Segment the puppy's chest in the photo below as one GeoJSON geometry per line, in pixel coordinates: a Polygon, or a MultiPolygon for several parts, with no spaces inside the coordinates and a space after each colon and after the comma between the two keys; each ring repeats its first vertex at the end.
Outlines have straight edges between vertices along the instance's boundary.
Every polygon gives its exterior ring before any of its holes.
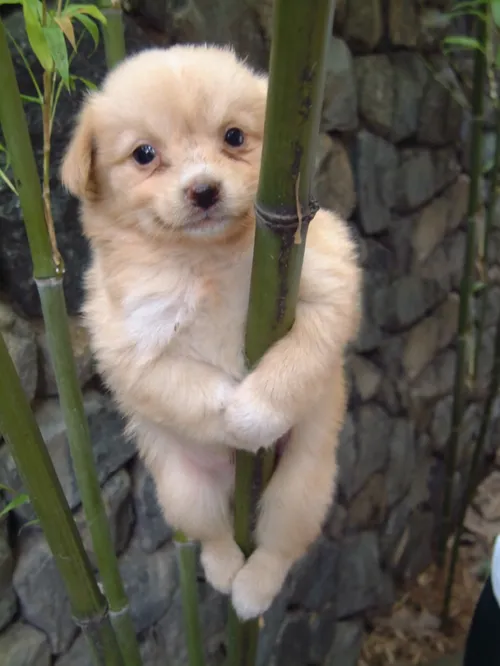
{"type": "Polygon", "coordinates": [[[128,333],[135,343],[139,353],[157,353],[162,350],[167,350],[171,353],[194,358],[217,366],[229,373],[238,375],[244,372],[243,347],[250,278],[249,273],[240,266],[219,275],[188,276],[165,293],[127,299],[129,304],[125,320],[128,333]]]}

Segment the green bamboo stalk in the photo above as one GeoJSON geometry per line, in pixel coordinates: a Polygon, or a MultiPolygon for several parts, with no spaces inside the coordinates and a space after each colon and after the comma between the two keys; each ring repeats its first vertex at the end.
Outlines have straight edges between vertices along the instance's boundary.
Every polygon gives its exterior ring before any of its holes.
{"type": "Polygon", "coordinates": [[[106,24],[102,26],[104,40],[106,59],[108,69],[112,69],[117,64],[125,58],[126,50],[124,33],[123,16],[120,0],[99,0],[98,5],[101,11],[106,18],[106,24]]]}
{"type": "Polygon", "coordinates": [[[494,402],[500,387],[500,316],[497,321],[494,351],[494,361],[488,393],[482,417],[480,428],[469,467],[465,494],[461,504],[458,519],[458,523],[453,542],[449,567],[447,575],[441,618],[444,624],[449,618],[449,612],[461,538],[464,530],[464,523],[467,510],[473,498],[479,482],[479,474],[481,459],[491,419],[494,402]]]}
{"type": "Polygon", "coordinates": [[[488,270],[487,250],[489,241],[494,223],[496,208],[498,181],[498,177],[500,169],[500,108],[497,100],[496,119],[496,141],[494,159],[492,170],[490,174],[490,184],[483,240],[482,241],[482,269],[485,285],[482,290],[480,299],[478,324],[474,357],[474,379],[477,380],[478,367],[485,325],[487,311],[489,287],[487,274],[488,270]]]}
{"type": "Polygon", "coordinates": [[[67,592],[76,624],[81,628],[87,639],[95,666],[124,666],[108,612],[107,604],[96,583],[90,563],[48,452],[2,336],[0,334],[0,430],[7,441],[44,533],[67,592]]]}
{"type": "Polygon", "coordinates": [[[471,325],[470,314],[474,282],[474,268],[476,252],[476,217],[479,205],[479,197],[482,157],[482,131],[484,107],[484,92],[486,77],[486,56],[487,22],[481,18],[476,18],[477,39],[482,48],[475,51],[471,129],[471,174],[467,215],[467,233],[463,272],[461,284],[457,346],[457,356],[454,385],[451,432],[446,451],[446,475],[443,502],[443,516],[437,556],[439,566],[444,567],[447,541],[451,531],[452,515],[452,499],[453,477],[456,465],[458,443],[465,401],[466,387],[468,340],[471,325]]]}
{"type": "MultiPolygon", "coordinates": [[[[325,58],[333,20],[334,0],[276,0],[274,5],[272,42],[262,161],[255,211],[257,221],[245,347],[248,367],[252,368],[272,344],[288,332],[294,320],[308,225],[316,210],[310,198],[325,79],[325,58]]],[[[238,451],[236,457],[235,536],[245,555],[249,555],[253,546],[251,532],[251,485],[257,471],[263,488],[268,481],[274,465],[274,453],[270,451],[257,460],[247,453],[238,451]]],[[[241,623],[230,608],[229,623],[229,663],[233,666],[254,665],[258,632],[258,620],[241,623]]]]}
{"type": "MultiPolygon", "coordinates": [[[[9,152],[19,195],[33,263],[33,270],[40,297],[46,328],[48,344],[68,435],[73,464],[85,514],[92,539],[97,562],[124,660],[125,666],[141,666],[141,660],[136,636],[128,607],[128,602],[121,579],[95,467],[89,429],[83,405],[83,399],[72,351],[68,318],[62,285],[63,270],[57,249],[51,240],[51,228],[44,209],[49,207],[47,192],[42,193],[38,174],[20,95],[3,25],[0,20],[0,89],[5,92],[0,97],[0,120],[9,152]]],[[[44,156],[49,150],[44,145],[44,156]]],[[[44,123],[48,114],[44,113],[44,123]]]]}
{"type": "Polygon", "coordinates": [[[183,533],[178,531],[175,535],[175,543],[180,576],[180,580],[184,621],[189,662],[190,666],[204,666],[203,640],[198,609],[198,600],[195,546],[185,537],[183,533]]]}

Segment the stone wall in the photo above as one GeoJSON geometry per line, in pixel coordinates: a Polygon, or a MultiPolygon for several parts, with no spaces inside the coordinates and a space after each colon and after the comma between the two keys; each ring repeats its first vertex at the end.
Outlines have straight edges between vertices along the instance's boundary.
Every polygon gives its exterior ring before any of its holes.
{"type": "MultiPolygon", "coordinates": [[[[261,666],[355,666],[367,614],[391,603],[398,580],[415,576],[430,562],[444,475],[443,450],[449,432],[459,285],[465,236],[464,227],[468,188],[467,161],[460,147],[467,138],[467,119],[456,77],[438,50],[445,2],[408,0],[351,0],[338,6],[328,57],[328,72],[317,163],[316,189],[320,202],[351,219],[365,270],[364,324],[349,359],[351,401],[339,452],[340,476],[338,495],[321,538],[291,575],[288,585],[265,617],[258,657],[261,666]]],[[[74,346],[105,502],[146,666],[187,665],[172,531],[164,522],[155,501],[152,482],[122,434],[122,421],[96,379],[86,333],[73,319],[74,346]]],[[[23,505],[0,526],[0,666],[88,666],[87,648],[73,626],[67,599],[47,546],[36,525],[19,529],[34,517],[29,505],[23,505]]],[[[84,523],[44,335],[18,203],[0,183],[0,328],[12,353],[91,557],[92,549],[84,523]]],[[[127,21],[127,40],[131,51],[153,41],[231,41],[257,64],[266,63],[270,29],[270,0],[166,2],[143,0],[127,21]]],[[[80,235],[75,203],[64,194],[54,173],[54,209],[61,247],[68,269],[65,288],[70,311],[74,316],[80,304],[82,273],[88,250],[80,235]]],[[[209,664],[221,664],[224,656],[225,602],[200,579],[199,590],[209,664]]],[[[462,470],[477,428],[483,384],[491,366],[492,325],[500,308],[500,290],[492,290],[478,392],[466,411],[460,458],[462,470]]],[[[54,144],[55,161],[59,160],[79,97],[62,97],[54,144]]],[[[102,76],[104,67],[101,48],[90,58],[90,46],[84,44],[74,63],[76,73],[95,80],[102,76]]],[[[0,445],[0,481],[15,489],[22,487],[6,444],[0,445]]],[[[37,109],[28,109],[33,140],[40,158],[41,124],[37,109]]],[[[7,19],[23,50],[27,50],[18,14],[7,19]]],[[[15,53],[22,91],[29,93],[30,81],[15,53]]],[[[457,493],[463,485],[460,471],[456,477],[457,493]]],[[[500,427],[496,408],[492,433],[500,427]]],[[[495,230],[492,253],[500,240],[495,230]]]]}

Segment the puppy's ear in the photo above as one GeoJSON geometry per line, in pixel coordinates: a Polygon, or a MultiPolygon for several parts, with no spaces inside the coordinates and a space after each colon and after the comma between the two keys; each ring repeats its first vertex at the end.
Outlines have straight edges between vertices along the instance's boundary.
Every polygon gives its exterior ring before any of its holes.
{"type": "Polygon", "coordinates": [[[61,181],[71,194],[81,199],[86,198],[94,198],[97,193],[94,169],[94,154],[95,132],[94,118],[95,114],[93,100],[89,95],[86,101],[78,119],[63,160],[60,173],[61,181]]]}

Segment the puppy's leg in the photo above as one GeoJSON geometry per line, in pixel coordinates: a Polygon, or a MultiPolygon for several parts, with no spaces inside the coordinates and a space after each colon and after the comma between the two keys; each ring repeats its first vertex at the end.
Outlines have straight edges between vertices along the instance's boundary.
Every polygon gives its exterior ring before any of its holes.
{"type": "Polygon", "coordinates": [[[244,557],[233,538],[229,502],[234,483],[234,469],[229,457],[225,460],[217,455],[215,463],[208,468],[204,465],[204,461],[197,463],[195,456],[178,450],[172,450],[164,457],[157,455],[149,462],[156,484],[158,498],[168,522],[185,533],[191,539],[201,541],[202,549],[201,561],[208,581],[214,588],[223,593],[229,594],[234,577],[244,564],[244,557]]]}
{"type": "Polygon", "coordinates": [[[291,437],[277,468],[262,498],[256,533],[256,549],[234,580],[232,591],[232,603],[240,619],[250,619],[266,611],[280,590],[291,567],[303,554],[320,533],[322,524],[333,496],[336,472],[335,451],[343,405],[331,404],[333,394],[329,393],[327,401],[293,429],[291,437]]]}

